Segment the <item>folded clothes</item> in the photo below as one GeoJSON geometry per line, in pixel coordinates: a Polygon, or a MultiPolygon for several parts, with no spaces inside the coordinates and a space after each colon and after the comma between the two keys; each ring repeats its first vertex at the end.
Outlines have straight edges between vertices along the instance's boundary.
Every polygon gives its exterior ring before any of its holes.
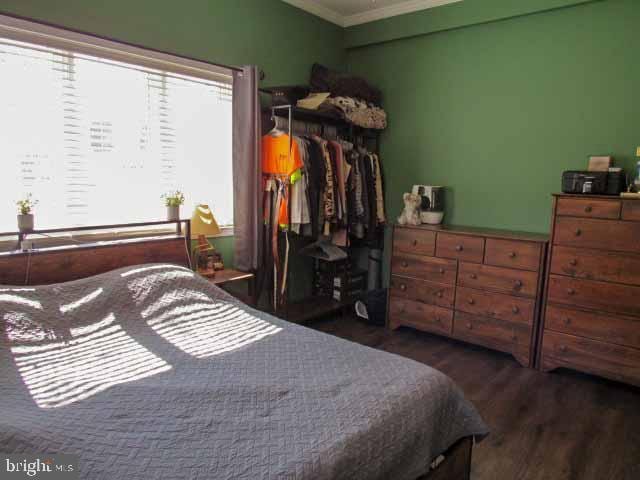
{"type": "Polygon", "coordinates": [[[325,100],[320,107],[321,110],[336,110],[349,122],[361,127],[381,130],[386,128],[387,124],[387,116],[385,111],[381,108],[360,100],[349,97],[333,97],[325,100]]]}
{"type": "Polygon", "coordinates": [[[321,92],[319,93],[311,93],[306,97],[297,101],[297,106],[303,108],[315,110],[330,96],[330,92],[321,92]]]}

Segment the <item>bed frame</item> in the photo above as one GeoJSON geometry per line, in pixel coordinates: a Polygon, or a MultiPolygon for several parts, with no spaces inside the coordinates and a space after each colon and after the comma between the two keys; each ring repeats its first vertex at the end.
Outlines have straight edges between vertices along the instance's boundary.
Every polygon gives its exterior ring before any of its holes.
{"type": "MultiPolygon", "coordinates": [[[[187,219],[187,228],[176,232],[157,236],[97,242],[25,251],[16,251],[0,253],[0,285],[44,285],[76,280],[107,272],[119,268],[142,264],[157,263],[169,263],[191,268],[190,251],[190,227],[187,219]]],[[[89,227],[93,229],[107,228],[105,227],[89,227]]],[[[139,225],[152,225],[158,222],[139,225]]]]}
{"type": "Polygon", "coordinates": [[[456,443],[443,454],[444,460],[438,467],[427,474],[417,480],[469,480],[470,476],[473,441],[473,437],[465,437],[456,443]]]}
{"type": "MultiPolygon", "coordinates": [[[[10,252],[0,254],[0,285],[43,285],[76,280],[107,272],[118,268],[151,263],[169,263],[187,267],[191,267],[187,235],[176,234],[160,238],[149,238],[81,245],[72,247],[44,249],[27,252],[10,252]]],[[[459,441],[443,454],[444,459],[439,466],[417,480],[469,480],[473,440],[470,436],[459,441]]]]}

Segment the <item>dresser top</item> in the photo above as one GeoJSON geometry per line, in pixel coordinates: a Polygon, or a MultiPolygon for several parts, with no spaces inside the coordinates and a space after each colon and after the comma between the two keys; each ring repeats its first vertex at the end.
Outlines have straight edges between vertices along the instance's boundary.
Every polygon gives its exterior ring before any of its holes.
{"type": "Polygon", "coordinates": [[[452,233],[463,235],[478,236],[482,236],[490,238],[536,242],[541,243],[547,243],[549,240],[549,235],[545,234],[507,230],[467,226],[449,225],[441,225],[435,226],[422,224],[418,226],[408,225],[400,225],[396,224],[394,228],[402,228],[424,230],[437,232],[452,233]]]}
{"type": "Polygon", "coordinates": [[[552,195],[555,197],[563,197],[581,199],[613,200],[636,201],[640,201],[640,198],[630,197],[622,197],[618,195],[602,195],[604,194],[597,195],[581,194],[559,193],[553,193],[552,195]]]}

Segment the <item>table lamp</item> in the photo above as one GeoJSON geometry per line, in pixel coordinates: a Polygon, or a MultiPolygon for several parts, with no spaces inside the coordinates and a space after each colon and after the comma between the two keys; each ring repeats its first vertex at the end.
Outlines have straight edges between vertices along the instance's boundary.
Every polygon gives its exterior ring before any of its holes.
{"type": "Polygon", "coordinates": [[[223,270],[224,268],[220,255],[216,253],[215,247],[208,242],[207,236],[220,235],[221,231],[208,205],[200,204],[195,209],[191,221],[191,235],[198,238],[198,244],[195,250],[196,264],[199,271],[203,262],[207,271],[223,270]],[[209,268],[209,259],[212,259],[212,263],[211,268],[209,268]]]}

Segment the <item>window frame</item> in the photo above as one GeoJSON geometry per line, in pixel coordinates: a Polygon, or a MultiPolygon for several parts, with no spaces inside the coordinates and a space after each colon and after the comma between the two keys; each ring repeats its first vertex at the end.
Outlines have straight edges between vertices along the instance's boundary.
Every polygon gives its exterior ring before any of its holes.
{"type": "MultiPolygon", "coordinates": [[[[241,68],[214,63],[167,52],[101,36],[22,17],[0,13],[0,38],[7,38],[12,40],[75,52],[164,71],[232,85],[234,72],[242,72],[241,68]]],[[[129,229],[126,233],[115,231],[107,233],[103,232],[92,234],[86,232],[81,236],[85,239],[92,238],[96,240],[113,240],[140,234],[144,235],[166,233],[168,229],[140,230],[139,232],[129,229]]],[[[234,225],[220,226],[222,232],[214,237],[228,237],[234,235],[234,225]]],[[[57,245],[62,237],[74,238],[74,234],[64,233],[50,236],[57,245]]],[[[0,251],[6,251],[9,244],[16,243],[0,239],[0,251]]],[[[2,236],[16,234],[19,232],[5,232],[2,236]]],[[[47,243],[45,238],[43,243],[47,243]]]]}

